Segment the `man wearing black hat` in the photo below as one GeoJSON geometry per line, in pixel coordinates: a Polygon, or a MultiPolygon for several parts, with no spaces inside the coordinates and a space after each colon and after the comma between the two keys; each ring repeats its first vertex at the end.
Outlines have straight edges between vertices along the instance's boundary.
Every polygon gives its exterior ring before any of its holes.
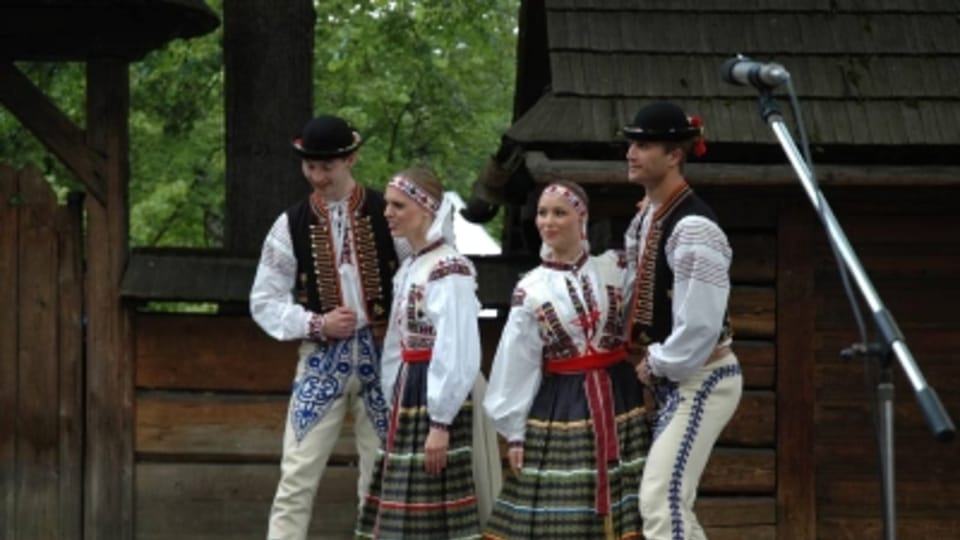
{"type": "Polygon", "coordinates": [[[345,120],[334,116],[321,116],[310,120],[292,144],[302,159],[302,171],[313,193],[281,214],[268,232],[250,297],[251,316],[269,335],[280,340],[302,340],[284,434],[281,477],[271,511],[268,539],[306,539],[315,492],[348,411],[353,415],[360,474],[357,494],[362,500],[368,488],[376,453],[388,423],[386,403],[380,387],[380,353],[392,294],[392,277],[398,265],[397,250],[384,217],[385,204],[381,193],[358,184],[351,174],[362,138],[345,120]]]}
{"type": "Polygon", "coordinates": [[[682,173],[688,153],[700,156],[705,152],[702,121],[697,116],[689,117],[677,105],[662,102],[645,106],[622,131],[631,144],[627,153],[628,179],[645,188],[645,195],[625,235],[628,266],[626,289],[631,296],[626,315],[627,338],[630,351],[638,359],[637,376],[655,392],[657,409],[654,437],[639,490],[644,539],[654,540],[682,538],[686,540],[706,538],[693,511],[698,483],[717,437],[735,411],[743,388],[740,367],[730,348],[731,336],[726,314],[730,286],[729,273],[732,252],[712,210],[690,188],[682,173]]]}

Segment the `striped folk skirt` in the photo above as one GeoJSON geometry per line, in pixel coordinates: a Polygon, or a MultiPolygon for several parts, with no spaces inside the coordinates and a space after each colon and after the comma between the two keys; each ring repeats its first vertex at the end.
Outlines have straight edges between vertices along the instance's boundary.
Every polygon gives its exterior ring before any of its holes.
{"type": "Polygon", "coordinates": [[[403,364],[397,384],[399,408],[395,402],[392,413],[398,415],[392,448],[379,450],[369,493],[362,506],[355,535],[357,539],[395,540],[400,539],[435,540],[480,539],[480,531],[478,509],[471,464],[472,426],[472,403],[469,396],[449,428],[450,438],[445,469],[438,476],[429,475],[424,468],[424,446],[429,430],[430,419],[427,410],[426,391],[428,362],[403,364]]]}
{"type": "Polygon", "coordinates": [[[624,361],[607,368],[613,389],[615,419],[620,459],[608,464],[610,512],[606,517],[596,513],[597,467],[593,426],[588,407],[583,374],[545,375],[528,417],[524,447],[524,464],[519,476],[508,473],[484,535],[487,540],[549,539],[553,540],[638,539],[642,528],[638,507],[638,491],[650,442],[650,433],[645,415],[641,388],[632,365],[624,361]]]}

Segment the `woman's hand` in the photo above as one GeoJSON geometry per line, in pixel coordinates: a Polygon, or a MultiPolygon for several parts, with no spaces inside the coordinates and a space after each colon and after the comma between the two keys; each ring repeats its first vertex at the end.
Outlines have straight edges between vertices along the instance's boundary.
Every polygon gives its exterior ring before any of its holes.
{"type": "Polygon", "coordinates": [[[425,469],[429,475],[438,475],[446,466],[446,456],[449,445],[449,431],[443,428],[431,426],[425,444],[425,469]]]}
{"type": "Polygon", "coordinates": [[[508,458],[511,470],[515,476],[519,477],[523,464],[524,454],[523,445],[517,445],[508,447],[508,458]]]}
{"type": "Polygon", "coordinates": [[[636,373],[639,380],[646,386],[651,387],[652,383],[653,376],[648,362],[648,358],[644,357],[641,361],[636,367],[636,373]]]}

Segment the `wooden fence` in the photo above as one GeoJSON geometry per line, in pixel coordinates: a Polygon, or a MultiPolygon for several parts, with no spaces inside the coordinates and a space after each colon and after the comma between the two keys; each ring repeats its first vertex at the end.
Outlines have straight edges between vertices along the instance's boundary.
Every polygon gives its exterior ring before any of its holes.
{"type": "Polygon", "coordinates": [[[28,167],[18,171],[0,162],[0,354],[0,536],[6,540],[79,539],[82,531],[83,455],[83,372],[81,242],[81,205],[59,206],[52,190],[37,168],[28,167]]]}

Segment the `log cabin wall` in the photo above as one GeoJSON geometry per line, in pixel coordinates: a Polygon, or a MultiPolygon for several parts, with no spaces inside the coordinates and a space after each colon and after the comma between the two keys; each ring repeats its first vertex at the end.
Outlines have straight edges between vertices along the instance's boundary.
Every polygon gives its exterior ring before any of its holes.
{"type": "MultiPolygon", "coordinates": [[[[960,342],[960,284],[956,281],[960,271],[960,211],[956,210],[960,189],[956,186],[935,188],[847,190],[828,192],[834,209],[880,296],[897,321],[918,364],[930,385],[936,390],[955,424],[960,420],[960,364],[956,361],[960,342]]],[[[837,352],[859,340],[836,268],[819,226],[812,236],[816,288],[810,301],[815,308],[815,435],[817,538],[843,539],[881,539],[879,462],[876,448],[868,389],[872,391],[876,384],[869,381],[863,359],[842,360],[837,352]]],[[[894,365],[897,539],[960,538],[957,502],[960,498],[960,452],[957,442],[935,442],[902,370],[894,365]]]]}
{"type": "MultiPolygon", "coordinates": [[[[261,331],[247,315],[186,315],[139,313],[135,316],[136,356],[136,537],[144,539],[253,539],[265,536],[270,505],[279,477],[279,462],[285,415],[296,362],[297,344],[276,342],[261,331]]],[[[351,538],[356,512],[356,456],[349,419],[326,469],[317,497],[310,535],[335,540],[351,538]]],[[[499,328],[487,320],[481,323],[488,366],[499,328]]]]}

